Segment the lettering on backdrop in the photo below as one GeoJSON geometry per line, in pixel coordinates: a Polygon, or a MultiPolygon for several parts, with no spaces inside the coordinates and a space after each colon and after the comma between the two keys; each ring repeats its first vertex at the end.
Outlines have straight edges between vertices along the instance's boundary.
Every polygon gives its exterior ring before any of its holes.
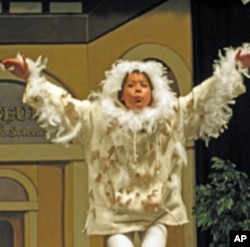
{"type": "Polygon", "coordinates": [[[45,137],[45,133],[43,129],[37,124],[34,110],[30,107],[22,103],[22,97],[25,87],[25,85],[21,83],[13,81],[8,81],[0,81],[0,144],[13,144],[17,143],[21,144],[36,143],[48,143],[45,137]]]}

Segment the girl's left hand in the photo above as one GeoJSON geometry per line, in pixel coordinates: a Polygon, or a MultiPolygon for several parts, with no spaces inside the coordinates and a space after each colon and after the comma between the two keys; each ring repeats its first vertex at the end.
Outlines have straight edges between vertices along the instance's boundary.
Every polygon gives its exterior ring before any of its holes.
{"type": "Polygon", "coordinates": [[[235,56],[236,63],[243,69],[250,68],[250,53],[248,52],[244,52],[240,49],[239,49],[235,56]]]}

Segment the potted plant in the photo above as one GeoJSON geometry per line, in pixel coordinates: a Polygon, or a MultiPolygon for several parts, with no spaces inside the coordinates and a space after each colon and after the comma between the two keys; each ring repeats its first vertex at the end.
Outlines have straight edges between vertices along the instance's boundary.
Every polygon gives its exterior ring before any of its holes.
{"type": "Polygon", "coordinates": [[[203,185],[203,184],[196,186],[195,190],[196,194],[196,202],[193,208],[193,212],[196,217],[197,225],[202,231],[210,231],[211,237],[211,241],[209,247],[229,247],[230,239],[230,231],[250,230],[250,181],[246,173],[236,170],[236,165],[226,159],[226,161],[215,157],[212,161],[211,171],[209,175],[207,184],[203,185]]]}

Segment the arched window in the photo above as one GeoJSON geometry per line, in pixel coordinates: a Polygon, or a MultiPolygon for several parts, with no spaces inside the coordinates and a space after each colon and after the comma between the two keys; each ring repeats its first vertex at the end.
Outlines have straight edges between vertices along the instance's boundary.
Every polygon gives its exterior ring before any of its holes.
{"type": "Polygon", "coordinates": [[[23,247],[28,246],[37,247],[37,215],[38,205],[36,188],[30,179],[20,172],[15,170],[7,169],[0,169],[0,247],[23,247]]]}
{"type": "MultiPolygon", "coordinates": [[[[23,246],[24,242],[23,243],[24,223],[24,212],[11,212],[5,211],[7,212],[0,212],[0,247],[10,247],[23,246]]],[[[5,177],[0,177],[0,202],[14,203],[17,202],[24,202],[28,201],[28,195],[23,185],[17,181],[11,178],[5,177]]]]}

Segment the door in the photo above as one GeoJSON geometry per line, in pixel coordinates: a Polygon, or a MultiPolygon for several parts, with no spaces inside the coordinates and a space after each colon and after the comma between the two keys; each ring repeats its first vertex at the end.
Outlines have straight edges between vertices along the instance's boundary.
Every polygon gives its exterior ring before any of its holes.
{"type": "Polygon", "coordinates": [[[0,246],[3,247],[24,247],[24,213],[20,212],[0,212],[0,246]]]}

